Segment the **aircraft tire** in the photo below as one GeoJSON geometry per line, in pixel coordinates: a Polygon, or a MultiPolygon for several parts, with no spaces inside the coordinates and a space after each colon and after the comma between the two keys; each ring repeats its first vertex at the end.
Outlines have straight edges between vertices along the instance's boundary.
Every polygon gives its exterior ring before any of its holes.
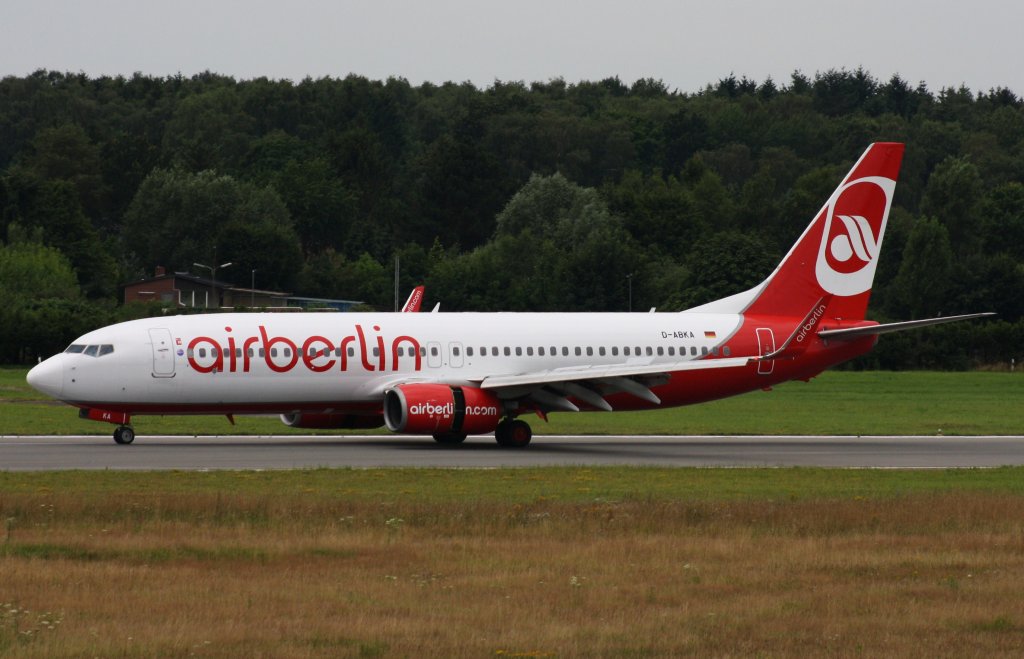
{"type": "Polygon", "coordinates": [[[113,437],[116,443],[124,445],[131,444],[135,438],[134,430],[130,427],[127,426],[117,427],[113,434],[113,437]]]}
{"type": "Polygon", "coordinates": [[[437,443],[449,445],[460,444],[467,438],[467,434],[455,433],[437,433],[432,435],[437,443]]]}
{"type": "Polygon", "coordinates": [[[499,446],[506,447],[521,448],[527,446],[530,442],[532,438],[532,430],[528,424],[520,419],[501,421],[495,431],[495,438],[499,446]]]}

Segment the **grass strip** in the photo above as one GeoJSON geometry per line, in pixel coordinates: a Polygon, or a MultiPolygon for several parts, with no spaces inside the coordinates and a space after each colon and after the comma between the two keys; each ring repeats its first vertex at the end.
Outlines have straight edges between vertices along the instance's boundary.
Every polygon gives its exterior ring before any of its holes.
{"type": "Polygon", "coordinates": [[[769,656],[846,655],[885,656],[1015,656],[1024,640],[1024,552],[1024,469],[917,471],[758,469],[547,468],[504,470],[307,470],[288,472],[145,473],[85,472],[0,474],[0,654],[7,656],[453,656],[769,656]]]}
{"type": "MultiPolygon", "coordinates": [[[[530,418],[536,434],[747,435],[765,434],[916,435],[1011,435],[1024,433],[1024,374],[1001,372],[833,372],[824,373],[810,383],[796,382],[783,384],[768,392],[759,391],[696,406],[641,412],[551,414],[549,423],[530,418]]],[[[111,434],[111,425],[80,420],[74,407],[33,400],[38,398],[24,382],[24,369],[0,370],[0,434],[111,434]]],[[[237,417],[234,427],[221,417],[168,417],[139,416],[133,420],[138,435],[168,434],[181,435],[234,434],[250,435],[295,434],[364,434],[368,431],[314,431],[287,428],[275,417],[237,417]]]]}

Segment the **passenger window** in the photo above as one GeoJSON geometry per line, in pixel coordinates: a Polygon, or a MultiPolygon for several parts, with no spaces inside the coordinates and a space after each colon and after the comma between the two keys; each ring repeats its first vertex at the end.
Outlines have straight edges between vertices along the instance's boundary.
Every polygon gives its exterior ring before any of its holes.
{"type": "Polygon", "coordinates": [[[510,347],[506,346],[505,346],[503,350],[505,356],[509,356],[511,355],[511,351],[510,347]]]}
{"type": "Polygon", "coordinates": [[[271,348],[270,351],[270,355],[272,358],[277,357],[277,348],[271,348]]]}
{"type": "Polygon", "coordinates": [[[533,356],[534,351],[532,346],[529,346],[526,348],[527,356],[533,356]]]}
{"type": "Polygon", "coordinates": [[[728,357],[731,355],[731,351],[729,346],[725,346],[724,348],[723,346],[723,352],[724,356],[728,357]]]}
{"type": "Polygon", "coordinates": [[[674,346],[669,346],[668,349],[668,356],[674,356],[675,354],[675,350],[674,346]]]}
{"type": "Polygon", "coordinates": [[[578,346],[576,347],[575,348],[575,354],[576,356],[580,356],[582,355],[582,351],[580,347],[578,346]]]}
{"type": "MultiPolygon", "coordinates": [[[[426,347],[425,347],[420,346],[420,353],[421,357],[425,357],[427,353],[426,352],[426,347]]],[[[354,350],[353,348],[349,348],[349,355],[350,357],[354,356],[354,350]]]]}
{"type": "Polygon", "coordinates": [[[555,346],[551,346],[550,349],[550,353],[548,353],[552,356],[556,356],[557,355],[557,351],[555,346]]]}
{"type": "Polygon", "coordinates": [[[194,353],[194,349],[190,348],[187,351],[187,357],[190,359],[194,358],[195,354],[194,353]]]}
{"type": "Polygon", "coordinates": [[[496,356],[495,357],[499,356],[499,348],[496,346],[492,346],[491,351],[492,356],[496,356]]]}
{"type": "Polygon", "coordinates": [[[587,346],[586,351],[587,356],[593,356],[594,352],[593,347],[587,346]]]}
{"type": "Polygon", "coordinates": [[[708,353],[708,348],[705,346],[701,348],[701,354],[706,356],[708,353]]]}
{"type": "Polygon", "coordinates": [[[430,350],[432,356],[436,357],[439,353],[438,348],[437,346],[432,346],[430,350]]]}
{"type": "Polygon", "coordinates": [[[205,358],[206,356],[206,349],[204,348],[200,348],[199,351],[199,357],[201,358],[205,358]]]}
{"type": "Polygon", "coordinates": [[[252,348],[248,348],[247,351],[247,355],[250,359],[251,358],[254,356],[254,351],[252,348]]]}
{"type": "Polygon", "coordinates": [[[515,352],[516,356],[521,356],[522,354],[522,348],[518,346],[515,348],[515,352]]]}
{"type": "Polygon", "coordinates": [[[285,348],[283,349],[284,357],[289,358],[292,356],[291,348],[285,348]]]}
{"type": "Polygon", "coordinates": [[[264,348],[260,348],[258,352],[260,358],[264,358],[265,356],[265,352],[264,348]]]}
{"type": "Polygon", "coordinates": [[[660,346],[658,347],[657,348],[657,355],[659,356],[663,356],[664,354],[664,348],[660,346]]]}
{"type": "Polygon", "coordinates": [[[114,346],[109,344],[104,344],[100,346],[98,356],[101,357],[114,352],[114,346]]]}
{"type": "Polygon", "coordinates": [[[691,354],[691,356],[696,356],[697,354],[697,350],[696,346],[691,346],[690,350],[691,354]]]}
{"type": "Polygon", "coordinates": [[[542,346],[538,348],[538,355],[543,357],[544,355],[545,357],[545,348],[542,346]]]}
{"type": "Polygon", "coordinates": [[[623,354],[628,357],[631,354],[630,347],[626,346],[623,349],[623,354]]]}
{"type": "Polygon", "coordinates": [[[635,347],[634,355],[639,357],[640,356],[642,355],[642,352],[640,347],[638,346],[635,347]]]}
{"type": "MultiPolygon", "coordinates": [[[[458,356],[460,355],[460,351],[459,347],[455,346],[452,347],[452,352],[453,356],[458,356]]],[[[375,354],[376,356],[376,351],[375,354]]]]}
{"type": "Polygon", "coordinates": [[[469,346],[471,347],[467,347],[466,351],[468,357],[472,357],[474,353],[473,347],[469,346]]]}
{"type": "Polygon", "coordinates": [[[603,347],[599,347],[598,352],[599,352],[599,356],[605,356],[606,352],[606,351],[605,347],[601,346],[603,347]]]}
{"type": "Polygon", "coordinates": [[[562,355],[564,356],[568,356],[569,353],[568,348],[569,347],[563,346],[562,349],[562,355]]]}
{"type": "Polygon", "coordinates": [[[652,348],[649,346],[647,346],[646,349],[646,355],[648,356],[652,356],[653,354],[652,348]]]}
{"type": "Polygon", "coordinates": [[[717,356],[718,354],[718,347],[716,346],[714,347],[712,347],[711,352],[713,356],[717,356]]]}
{"type": "Polygon", "coordinates": [[[612,356],[618,356],[619,352],[618,346],[614,346],[611,348],[611,352],[612,356]]]}

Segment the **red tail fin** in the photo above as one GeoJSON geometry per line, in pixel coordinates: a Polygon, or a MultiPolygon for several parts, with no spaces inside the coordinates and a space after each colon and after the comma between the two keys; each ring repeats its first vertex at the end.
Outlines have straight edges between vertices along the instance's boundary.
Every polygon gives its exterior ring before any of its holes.
{"type": "Polygon", "coordinates": [[[901,143],[876,143],[870,145],[773,273],[760,285],[748,291],[692,310],[803,317],[816,301],[829,295],[828,317],[853,320],[864,318],[904,149],[901,143]]]}

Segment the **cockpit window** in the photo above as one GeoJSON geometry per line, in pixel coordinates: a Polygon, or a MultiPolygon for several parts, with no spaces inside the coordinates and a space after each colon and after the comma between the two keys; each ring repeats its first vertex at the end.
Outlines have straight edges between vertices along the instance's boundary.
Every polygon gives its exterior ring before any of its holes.
{"type": "Polygon", "coordinates": [[[65,351],[65,353],[80,354],[93,357],[100,357],[114,353],[114,346],[111,344],[87,345],[81,344],[71,344],[65,351]]]}

